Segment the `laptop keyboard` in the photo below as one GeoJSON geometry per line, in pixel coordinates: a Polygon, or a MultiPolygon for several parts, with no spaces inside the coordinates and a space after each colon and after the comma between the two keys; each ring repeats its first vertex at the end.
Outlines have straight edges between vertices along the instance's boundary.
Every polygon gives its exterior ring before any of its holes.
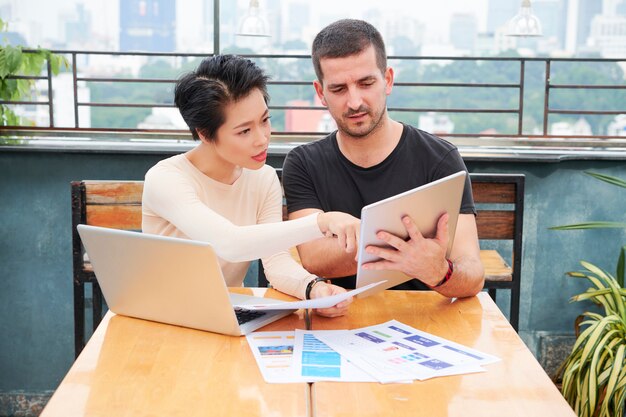
{"type": "Polygon", "coordinates": [[[240,325],[248,322],[258,317],[262,316],[266,314],[266,312],[246,309],[239,307],[235,307],[235,311],[238,322],[240,325]]]}

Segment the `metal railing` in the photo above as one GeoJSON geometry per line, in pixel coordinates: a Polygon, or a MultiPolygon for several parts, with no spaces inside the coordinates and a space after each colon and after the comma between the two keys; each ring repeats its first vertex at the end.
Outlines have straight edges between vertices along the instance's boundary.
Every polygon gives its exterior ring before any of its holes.
{"type": "MultiPolygon", "coordinates": [[[[551,93],[555,90],[626,90],[626,84],[605,85],[583,84],[554,84],[551,79],[553,63],[568,63],[572,65],[580,65],[586,63],[625,63],[626,59],[493,57],[448,57],[426,56],[388,56],[391,67],[395,62],[404,63],[411,61],[421,66],[424,62],[433,62],[443,66],[450,62],[466,61],[481,62],[511,62],[518,68],[514,82],[446,82],[398,81],[393,84],[399,88],[409,87],[455,89],[459,88],[480,89],[511,89],[516,91],[516,106],[507,108],[497,108],[475,107],[470,108],[454,107],[415,107],[389,106],[388,111],[393,112],[424,113],[428,112],[456,114],[466,113],[481,114],[507,114],[515,116],[517,128],[515,134],[458,132],[446,134],[451,137],[475,137],[538,138],[551,139],[548,129],[551,115],[579,115],[606,116],[626,114],[626,109],[595,110],[587,108],[571,109],[555,108],[550,106],[551,93]],[[531,63],[537,63],[543,67],[543,118],[540,133],[524,132],[524,114],[527,104],[525,96],[527,67],[531,63]]],[[[169,133],[186,134],[186,130],[170,129],[158,129],[82,127],[79,112],[80,107],[142,108],[174,107],[174,103],[144,102],[140,103],[79,101],[79,83],[129,83],[172,84],[176,82],[176,78],[96,77],[82,76],[78,63],[81,57],[92,57],[97,55],[146,57],[151,58],[175,58],[181,60],[211,56],[208,54],[87,51],[67,50],[57,50],[51,52],[69,57],[69,64],[72,75],[74,127],[56,127],[54,117],[53,78],[48,60],[45,74],[37,77],[11,77],[36,80],[47,80],[47,101],[30,100],[14,101],[0,101],[3,105],[21,105],[48,106],[49,126],[4,126],[0,129],[13,131],[28,130],[127,133],[169,133]]],[[[296,60],[311,60],[309,55],[262,55],[242,55],[266,64],[283,59],[296,60]]],[[[313,110],[326,111],[322,106],[270,105],[270,110],[287,111],[313,110]]],[[[273,80],[268,84],[278,86],[296,86],[311,85],[311,80],[273,80]]],[[[593,135],[560,135],[559,138],[624,139],[620,136],[595,134],[593,135]]],[[[319,136],[327,132],[274,131],[274,135],[319,136]]],[[[484,78],[489,78],[492,74],[486,73],[484,78]]],[[[626,98],[621,104],[626,104],[626,98]]]]}

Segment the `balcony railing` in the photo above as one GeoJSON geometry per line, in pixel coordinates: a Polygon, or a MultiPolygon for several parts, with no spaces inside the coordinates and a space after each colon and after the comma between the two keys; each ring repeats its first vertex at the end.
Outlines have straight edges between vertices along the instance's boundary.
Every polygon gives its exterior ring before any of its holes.
{"type": "MultiPolygon", "coordinates": [[[[467,114],[497,117],[503,115],[508,116],[509,126],[515,127],[506,132],[490,130],[488,119],[484,129],[463,131],[462,127],[450,132],[443,132],[442,136],[464,138],[504,138],[548,141],[554,139],[578,139],[623,142],[626,130],[617,134],[591,133],[553,134],[548,127],[554,119],[572,116],[609,117],[626,114],[626,84],[623,77],[626,59],[485,57],[389,56],[389,65],[398,68],[394,92],[388,101],[388,111],[393,114],[403,113],[397,119],[427,114],[444,114],[454,116],[467,114]],[[456,91],[462,91],[459,101],[474,95],[484,97],[472,105],[454,106],[428,105],[408,106],[393,97],[403,95],[413,99],[426,91],[435,91],[433,102],[451,102],[456,91]],[[576,76],[555,76],[555,67],[573,69],[583,66],[588,70],[596,64],[599,74],[612,71],[614,83],[596,83],[599,77],[587,76],[584,80],[578,82],[576,76]],[[426,73],[438,74],[437,67],[443,72],[452,65],[457,65],[461,72],[464,65],[479,74],[469,74],[469,80],[462,77],[444,77],[440,80],[422,79],[426,73]],[[558,95],[564,93],[579,98],[581,92],[592,92],[593,100],[577,99],[574,107],[566,108],[560,103],[558,95]],[[504,91],[510,92],[505,102],[490,106],[484,105],[491,95],[496,96],[504,91]],[[534,127],[525,126],[530,108],[534,113],[534,127]],[[613,98],[604,102],[597,92],[609,92],[613,98]],[[605,108],[607,104],[616,103],[619,108],[605,108]],[[416,71],[430,65],[429,71],[416,71]],[[543,106],[538,118],[537,106],[543,106]]],[[[36,77],[13,77],[44,81],[46,87],[41,95],[48,98],[16,101],[0,101],[4,105],[44,106],[48,108],[49,124],[41,126],[3,126],[2,130],[16,132],[25,131],[115,133],[135,134],[146,133],[165,134],[177,137],[188,136],[188,132],[180,129],[146,129],[134,127],[93,126],[80,118],[80,108],[150,109],[174,107],[172,93],[167,100],[125,101],[104,101],[84,100],[79,97],[79,86],[106,83],[111,86],[133,83],[174,86],[176,76],[161,78],[123,75],[118,77],[86,76],[81,66],[99,56],[138,58],[151,62],[160,59],[169,59],[175,63],[171,68],[180,72],[186,62],[208,56],[204,54],[57,50],[52,52],[68,57],[71,75],[73,126],[60,126],[55,123],[54,77],[48,64],[46,73],[36,77]]],[[[242,55],[254,60],[271,75],[270,88],[310,87],[309,96],[313,96],[312,80],[313,74],[309,55],[242,55]],[[303,75],[301,69],[310,66],[308,79],[300,79],[303,75]],[[291,73],[282,69],[292,66],[291,73]]],[[[270,109],[278,112],[327,111],[319,105],[292,105],[288,103],[270,104],[270,109]]],[[[278,127],[273,133],[277,137],[318,137],[327,132],[292,130],[278,127]]]]}

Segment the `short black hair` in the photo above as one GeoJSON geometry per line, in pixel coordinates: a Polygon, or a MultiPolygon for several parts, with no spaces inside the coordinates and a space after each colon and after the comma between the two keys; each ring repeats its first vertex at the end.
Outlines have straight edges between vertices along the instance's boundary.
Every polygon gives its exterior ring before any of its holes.
{"type": "Polygon", "coordinates": [[[323,74],[321,69],[320,60],[324,58],[341,58],[351,56],[362,52],[371,45],[375,48],[377,66],[384,75],[387,65],[387,60],[385,46],[383,39],[380,33],[374,26],[367,22],[361,20],[351,19],[342,19],[327,26],[318,33],[313,42],[312,47],[312,59],[317,78],[321,83],[323,80],[323,74]]]}
{"type": "Polygon", "coordinates": [[[255,63],[248,59],[232,55],[217,55],[202,60],[196,70],[183,75],[176,83],[174,101],[195,140],[199,140],[199,133],[210,140],[215,140],[217,131],[225,122],[226,117],[225,110],[226,106],[248,96],[254,89],[258,89],[262,93],[266,103],[270,102],[267,90],[267,82],[269,78],[255,63]]]}

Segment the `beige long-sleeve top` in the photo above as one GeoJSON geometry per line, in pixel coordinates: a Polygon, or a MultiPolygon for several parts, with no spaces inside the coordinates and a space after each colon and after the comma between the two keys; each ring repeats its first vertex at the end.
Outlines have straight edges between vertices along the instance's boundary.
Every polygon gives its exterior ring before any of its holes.
{"type": "Polygon", "coordinates": [[[294,246],[323,236],[317,224],[317,214],[286,222],[282,222],[282,192],[274,168],[265,166],[258,170],[243,169],[240,177],[231,185],[215,181],[198,170],[184,155],[180,154],[159,162],[146,173],[142,201],[142,232],[209,242],[218,256],[227,286],[241,286],[251,260],[261,258],[267,278],[273,287],[283,292],[304,299],[306,285],[315,277],[293,260],[287,250],[294,246]]]}

